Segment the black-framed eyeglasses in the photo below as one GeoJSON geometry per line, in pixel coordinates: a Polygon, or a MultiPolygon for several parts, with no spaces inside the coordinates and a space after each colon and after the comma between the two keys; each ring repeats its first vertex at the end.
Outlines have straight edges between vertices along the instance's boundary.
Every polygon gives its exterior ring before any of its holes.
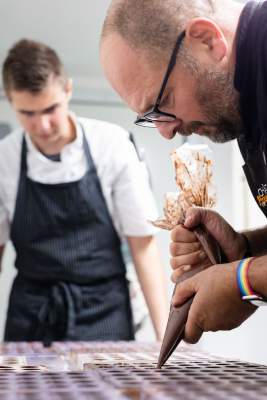
{"type": "Polygon", "coordinates": [[[183,40],[185,36],[185,31],[182,31],[178,37],[170,59],[163,81],[161,87],[160,91],[154,106],[147,112],[141,116],[138,116],[134,123],[139,126],[155,128],[155,122],[171,122],[177,119],[176,118],[175,114],[171,114],[161,111],[159,108],[162,98],[165,89],[170,75],[176,63],[177,55],[181,46],[183,40]]]}

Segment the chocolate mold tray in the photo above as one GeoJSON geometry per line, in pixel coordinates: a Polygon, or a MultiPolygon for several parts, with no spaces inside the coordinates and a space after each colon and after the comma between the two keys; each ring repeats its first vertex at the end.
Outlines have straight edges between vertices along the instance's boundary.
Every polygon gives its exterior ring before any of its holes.
{"type": "Polygon", "coordinates": [[[155,369],[160,346],[156,345],[118,342],[99,343],[70,342],[66,343],[54,343],[50,349],[44,348],[38,344],[2,344],[2,350],[7,350],[7,354],[1,353],[0,358],[0,400],[108,400],[178,400],[212,400],[262,400],[267,398],[267,366],[253,364],[211,356],[202,352],[194,351],[194,347],[179,347],[161,370],[155,369]]]}

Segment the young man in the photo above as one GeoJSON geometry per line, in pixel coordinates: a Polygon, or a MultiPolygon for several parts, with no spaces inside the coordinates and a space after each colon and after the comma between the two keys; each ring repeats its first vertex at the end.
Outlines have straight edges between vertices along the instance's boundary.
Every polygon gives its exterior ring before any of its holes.
{"type": "Polygon", "coordinates": [[[16,267],[18,271],[11,291],[4,340],[16,341],[23,340],[29,341],[40,340],[47,342],[54,340],[129,340],[134,338],[131,309],[123,259],[121,252],[121,236],[127,238],[136,268],[150,311],[158,339],[162,338],[167,311],[167,306],[163,272],[158,251],[153,237],[154,231],[146,220],[155,217],[155,205],[148,183],[127,132],[115,125],[99,121],[79,118],[69,112],[68,107],[72,92],[72,86],[55,51],[41,43],[22,39],[11,48],[3,65],[3,81],[6,94],[22,127],[0,142],[0,238],[2,255],[5,244],[10,237],[16,249],[16,267]]]}
{"type": "MultiPolygon", "coordinates": [[[[267,98],[267,2],[249,1],[245,6],[231,0],[194,0],[190,1],[172,0],[159,1],[155,0],[113,0],[104,24],[101,46],[101,59],[107,77],[116,91],[138,115],[136,125],[155,126],[165,138],[172,139],[176,134],[189,135],[194,132],[208,137],[217,143],[237,139],[245,163],[244,170],[252,192],[262,211],[267,217],[267,166],[266,162],[267,122],[266,116],[267,98]]],[[[175,280],[183,271],[184,267],[199,265],[201,249],[190,229],[201,222],[220,244],[230,263],[220,267],[214,266],[179,285],[173,300],[175,306],[194,296],[185,331],[185,339],[192,343],[197,342],[205,330],[231,329],[239,325],[255,311],[252,298],[262,301],[261,297],[267,297],[267,256],[247,259],[249,253],[257,257],[267,253],[267,227],[243,234],[236,232],[217,214],[209,210],[190,209],[184,225],[176,228],[172,231],[171,260],[175,280]]]]}

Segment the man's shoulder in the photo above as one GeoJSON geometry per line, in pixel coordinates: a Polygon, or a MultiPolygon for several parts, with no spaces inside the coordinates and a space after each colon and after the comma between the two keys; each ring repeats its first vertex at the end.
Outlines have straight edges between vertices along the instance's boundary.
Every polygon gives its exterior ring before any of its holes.
{"type": "Polygon", "coordinates": [[[11,147],[13,148],[14,146],[16,147],[20,147],[22,142],[23,132],[24,131],[20,128],[17,128],[10,133],[6,135],[3,139],[0,140],[0,147],[1,149],[6,148],[4,149],[11,147]]]}
{"type": "Polygon", "coordinates": [[[0,141],[0,165],[1,169],[5,166],[9,166],[11,162],[13,165],[16,161],[20,159],[21,143],[22,143],[23,133],[22,129],[19,128],[13,131],[0,141]]]}
{"type": "Polygon", "coordinates": [[[114,169],[113,172],[118,171],[130,161],[132,155],[131,152],[131,147],[129,139],[129,133],[124,129],[118,125],[108,122],[99,120],[82,118],[78,118],[78,122],[82,125],[87,140],[95,163],[98,168],[105,167],[108,165],[112,165],[114,169]]]}

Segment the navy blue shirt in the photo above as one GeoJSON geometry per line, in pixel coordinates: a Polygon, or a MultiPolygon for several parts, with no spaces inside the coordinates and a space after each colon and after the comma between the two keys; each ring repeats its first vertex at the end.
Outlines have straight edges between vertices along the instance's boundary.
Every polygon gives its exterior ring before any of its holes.
{"type": "Polygon", "coordinates": [[[246,162],[247,158],[247,151],[253,148],[266,147],[267,139],[267,1],[259,2],[253,1],[249,1],[245,6],[240,17],[237,34],[236,66],[234,83],[235,87],[240,94],[240,109],[245,128],[244,137],[246,143],[244,146],[242,140],[239,141],[240,150],[246,162]]]}

